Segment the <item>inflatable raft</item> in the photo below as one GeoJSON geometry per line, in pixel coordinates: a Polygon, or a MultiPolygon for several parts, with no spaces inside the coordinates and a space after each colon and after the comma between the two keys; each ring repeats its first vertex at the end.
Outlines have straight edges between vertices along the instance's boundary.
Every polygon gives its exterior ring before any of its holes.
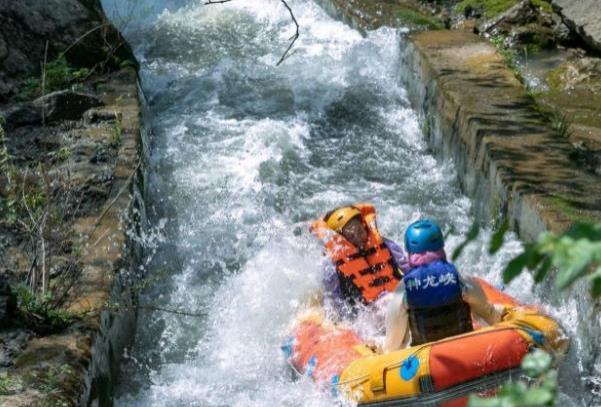
{"type": "MultiPolygon", "coordinates": [[[[534,306],[524,306],[479,278],[478,281],[490,302],[503,305],[507,308],[502,321],[492,326],[479,327],[472,332],[386,354],[379,353],[365,345],[360,337],[350,328],[329,324],[317,313],[307,313],[299,318],[293,328],[288,341],[282,348],[294,370],[300,374],[310,376],[321,386],[361,405],[413,404],[436,400],[439,395],[460,394],[461,389],[478,389],[477,385],[503,378],[518,371],[523,357],[534,348],[542,348],[556,355],[565,353],[568,342],[559,324],[534,306]]],[[[446,406],[465,406],[466,397],[456,397],[455,401],[439,404],[446,406]]]]}

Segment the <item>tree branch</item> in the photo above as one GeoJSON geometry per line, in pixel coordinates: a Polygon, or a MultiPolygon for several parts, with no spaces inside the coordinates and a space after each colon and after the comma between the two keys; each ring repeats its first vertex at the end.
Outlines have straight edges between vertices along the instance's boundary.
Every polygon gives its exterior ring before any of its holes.
{"type": "Polygon", "coordinates": [[[139,304],[125,305],[112,303],[108,303],[105,307],[89,312],[83,313],[87,315],[91,314],[95,314],[104,310],[111,312],[116,312],[128,310],[141,310],[139,309],[147,310],[164,312],[178,315],[191,317],[202,318],[207,317],[208,313],[204,312],[190,312],[178,309],[163,307],[151,304],[139,304]]]}
{"type": "Polygon", "coordinates": [[[295,25],[296,29],[295,34],[291,37],[290,38],[291,42],[286,50],[280,59],[277,63],[276,66],[278,66],[289,56],[289,52],[300,35],[299,30],[300,27],[296,19],[292,10],[287,3],[286,0],[279,0],[282,2],[289,12],[291,18],[295,25]]]}
{"type": "MultiPolygon", "coordinates": [[[[291,36],[289,40],[291,41],[289,45],[279,60],[275,65],[278,66],[291,55],[290,52],[294,44],[300,35],[299,29],[300,27],[298,23],[292,10],[288,4],[286,0],[279,0],[285,6],[289,13],[292,20],[295,25],[295,33],[291,36]]],[[[234,0],[209,0],[204,3],[204,5],[219,4],[226,3],[234,0]]]]}

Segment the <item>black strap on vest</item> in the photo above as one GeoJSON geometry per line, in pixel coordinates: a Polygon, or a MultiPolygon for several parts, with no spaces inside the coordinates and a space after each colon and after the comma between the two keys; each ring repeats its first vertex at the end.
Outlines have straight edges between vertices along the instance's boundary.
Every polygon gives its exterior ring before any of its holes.
{"type": "Polygon", "coordinates": [[[418,345],[473,331],[470,307],[463,300],[455,303],[443,306],[431,308],[413,309],[409,309],[409,322],[412,335],[412,346],[418,345]]]}

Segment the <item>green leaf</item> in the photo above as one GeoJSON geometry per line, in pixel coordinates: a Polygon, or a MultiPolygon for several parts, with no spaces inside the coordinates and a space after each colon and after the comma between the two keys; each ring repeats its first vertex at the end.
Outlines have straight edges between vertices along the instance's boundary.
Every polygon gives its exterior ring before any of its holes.
{"type": "Polygon", "coordinates": [[[492,236],[489,248],[489,254],[495,254],[502,247],[505,234],[509,229],[509,223],[506,219],[501,225],[497,231],[492,236]]]}
{"type": "Polygon", "coordinates": [[[546,256],[542,261],[539,266],[535,271],[534,276],[534,282],[539,283],[543,280],[551,266],[552,261],[550,257],[546,256]]]}
{"type": "Polygon", "coordinates": [[[557,388],[558,382],[558,374],[557,370],[553,369],[555,370],[551,370],[544,375],[541,387],[549,390],[553,392],[555,392],[557,388]]]}
{"type": "Polygon", "coordinates": [[[576,241],[566,240],[561,242],[562,246],[559,246],[557,251],[553,254],[553,263],[559,270],[556,279],[556,284],[558,288],[565,289],[589,270],[594,259],[594,252],[599,249],[596,245],[587,240],[580,240],[576,241]]]}
{"type": "Polygon", "coordinates": [[[575,240],[584,239],[592,241],[601,241],[601,224],[583,223],[575,223],[566,233],[565,231],[564,236],[569,237],[575,240]]]}
{"type": "Polygon", "coordinates": [[[601,266],[599,266],[596,271],[591,277],[593,281],[592,282],[592,293],[593,297],[597,297],[601,296],[601,266]]]}
{"type": "Polygon", "coordinates": [[[533,388],[524,393],[523,397],[519,405],[526,407],[526,406],[531,407],[547,406],[552,405],[554,399],[554,393],[547,389],[543,388],[533,388]]]}
{"type": "Polygon", "coordinates": [[[533,378],[537,378],[548,372],[551,367],[552,362],[552,358],[549,354],[544,351],[538,349],[533,352],[525,356],[523,360],[521,365],[522,369],[526,375],[533,378]]]}
{"type": "Polygon", "coordinates": [[[502,399],[497,398],[485,398],[479,397],[475,395],[470,395],[467,406],[470,407],[503,407],[502,399]]]}
{"type": "Polygon", "coordinates": [[[528,255],[524,252],[516,257],[510,261],[503,272],[503,279],[504,283],[508,283],[520,274],[525,267],[528,259],[528,255]]]}
{"type": "Polygon", "coordinates": [[[535,270],[538,266],[545,256],[540,250],[538,246],[527,246],[525,252],[527,256],[526,267],[530,270],[535,270]]]}
{"type": "Polygon", "coordinates": [[[472,224],[472,225],[466,236],[466,238],[453,252],[452,256],[452,260],[455,261],[461,254],[467,245],[473,241],[478,237],[479,233],[479,226],[477,222],[472,224]]]}

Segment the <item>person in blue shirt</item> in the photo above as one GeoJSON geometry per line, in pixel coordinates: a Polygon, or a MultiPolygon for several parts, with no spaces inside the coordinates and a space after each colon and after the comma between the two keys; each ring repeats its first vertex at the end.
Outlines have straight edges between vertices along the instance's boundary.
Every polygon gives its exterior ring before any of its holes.
{"type": "Polygon", "coordinates": [[[420,220],[410,225],[405,234],[405,245],[408,255],[408,270],[392,295],[388,305],[386,317],[386,337],[383,351],[390,352],[409,345],[413,346],[472,331],[472,311],[491,325],[501,320],[503,309],[488,302],[479,284],[470,277],[460,275],[454,265],[447,261],[444,249],[444,239],[440,228],[436,223],[429,220],[420,220]]]}

